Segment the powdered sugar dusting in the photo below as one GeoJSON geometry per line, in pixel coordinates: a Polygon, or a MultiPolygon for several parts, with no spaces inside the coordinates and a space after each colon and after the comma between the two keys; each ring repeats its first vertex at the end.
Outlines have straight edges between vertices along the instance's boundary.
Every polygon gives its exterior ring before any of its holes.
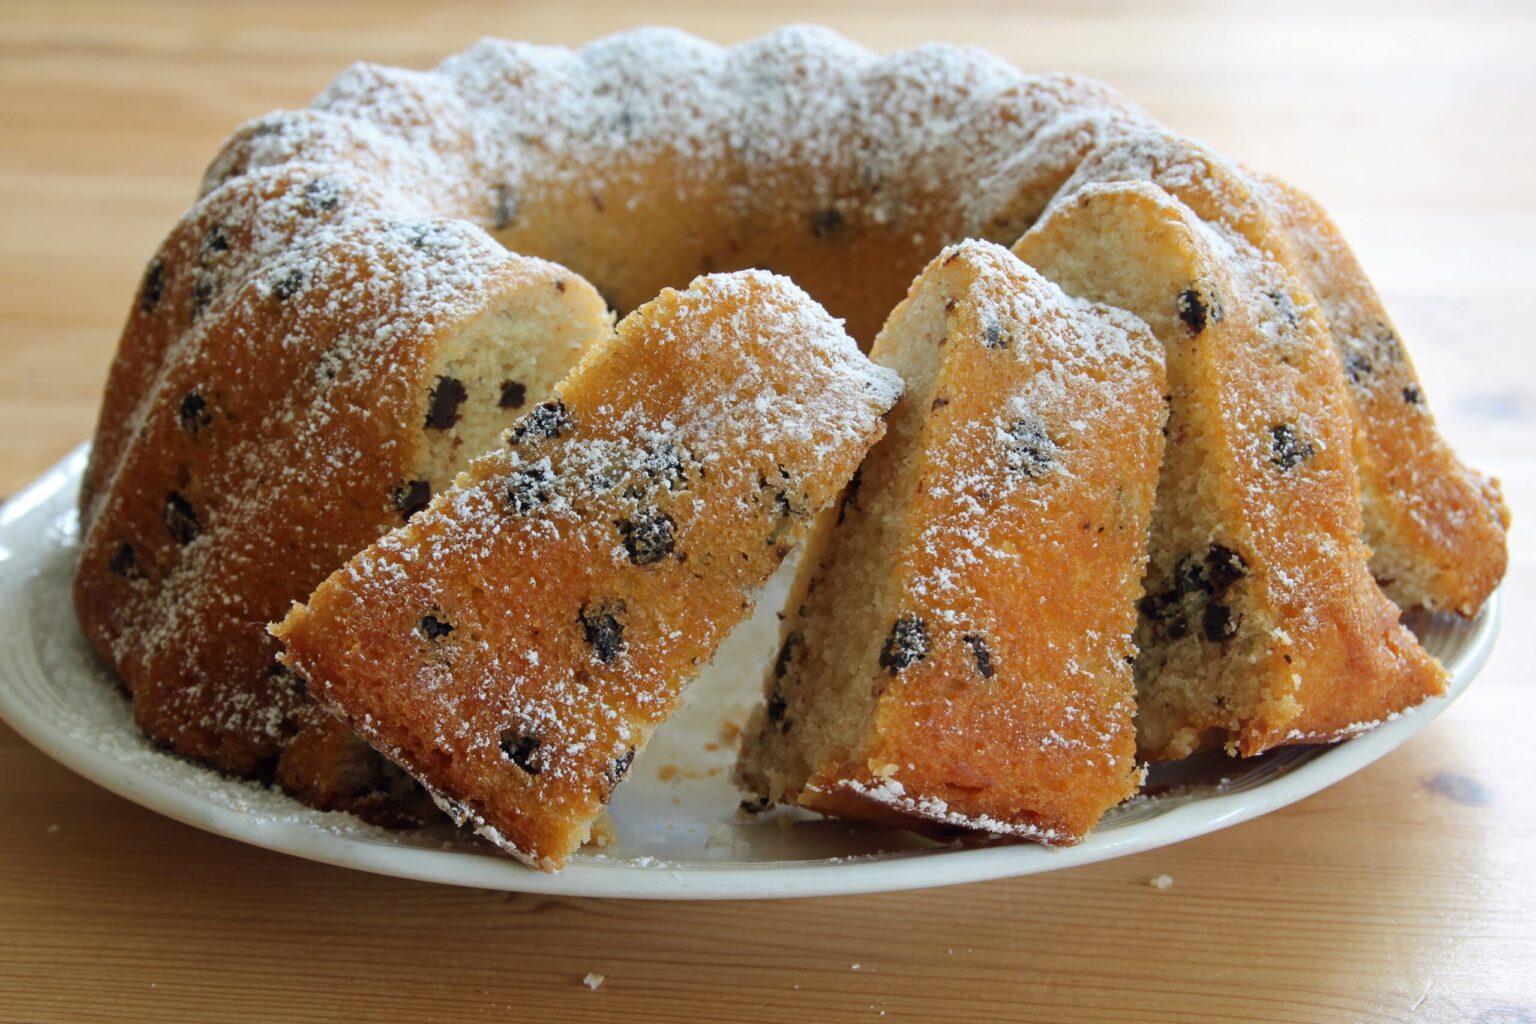
{"type": "Polygon", "coordinates": [[[929,795],[909,795],[900,781],[892,778],[873,783],[850,780],[839,782],[839,787],[878,804],[909,815],[968,830],[1021,837],[1052,845],[1071,841],[1075,838],[1051,828],[1014,820],[1006,820],[987,815],[968,815],[954,810],[942,799],[929,795]]]}

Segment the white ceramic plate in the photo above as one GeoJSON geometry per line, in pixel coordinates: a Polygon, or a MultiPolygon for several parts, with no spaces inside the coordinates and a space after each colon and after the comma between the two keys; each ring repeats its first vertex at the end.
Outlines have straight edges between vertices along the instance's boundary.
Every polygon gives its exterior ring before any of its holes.
{"type": "Polygon", "coordinates": [[[446,827],[399,833],[376,828],[343,814],[317,812],[259,784],[232,780],[151,747],[133,725],[129,703],[85,645],[70,608],[69,585],[77,547],[76,493],[86,454],[83,446],[0,508],[0,714],[24,737],[64,765],[129,800],[210,832],[314,860],[397,876],[492,889],[588,896],[650,898],[756,898],[857,893],[952,884],[1053,870],[1160,847],[1250,819],[1305,797],[1356,772],[1420,731],[1464,690],[1491,650],[1499,615],[1498,594],[1474,622],[1425,616],[1410,623],[1455,677],[1450,694],[1352,740],[1335,745],[1289,748],[1246,761],[1213,756],[1153,769],[1146,794],[1109,813],[1085,843],[1065,850],[1026,845],[940,846],[899,831],[845,824],[787,810],[742,820],[729,774],[735,746],[730,723],[743,723],[776,640],[775,614],[786,582],[782,574],[761,598],[759,615],[730,635],[714,662],[692,686],[685,706],[662,728],[611,804],[619,841],[603,851],[583,851],[561,874],[547,875],[521,866],[480,841],[446,827]]]}

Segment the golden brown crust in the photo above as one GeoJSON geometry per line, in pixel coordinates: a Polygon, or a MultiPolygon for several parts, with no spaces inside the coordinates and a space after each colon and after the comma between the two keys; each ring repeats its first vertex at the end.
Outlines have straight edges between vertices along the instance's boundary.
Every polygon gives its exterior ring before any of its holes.
{"type": "Polygon", "coordinates": [[[816,513],[830,502],[884,428],[880,419],[900,391],[895,376],[876,371],[829,317],[785,279],[754,273],[700,278],[685,292],[668,291],[621,322],[616,341],[591,353],[559,388],[559,399],[532,412],[511,431],[508,448],[478,460],[422,514],[349,562],[275,628],[289,665],[309,680],[311,691],[432,789],[451,812],[535,867],[555,869],[587,838],[592,823],[655,726],[672,710],[683,686],[750,606],[749,592],[768,577],[816,513]]]}

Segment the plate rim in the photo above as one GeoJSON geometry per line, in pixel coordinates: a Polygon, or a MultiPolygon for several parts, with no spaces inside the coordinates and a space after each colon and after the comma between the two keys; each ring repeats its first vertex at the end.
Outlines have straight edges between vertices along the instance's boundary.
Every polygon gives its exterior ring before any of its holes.
{"type": "MultiPolygon", "coordinates": [[[[1502,621],[1502,590],[1496,590],[1472,624],[1446,693],[1360,735],[1341,742],[1279,776],[1240,791],[1208,794],[1182,803],[1144,821],[1089,836],[1077,846],[1055,849],[1030,844],[948,847],[800,861],[710,862],[607,858],[600,854],[573,859],[563,871],[549,875],[495,854],[394,845],[317,829],[312,821],[257,815],[212,803],[187,788],[121,764],[113,756],[55,728],[16,699],[9,676],[0,676],[0,716],[24,739],[60,765],[116,795],[186,825],[247,844],[325,864],[413,880],[538,895],[640,899],[763,899],[865,894],[979,882],[1075,867],[1171,845],[1258,818],[1345,780],[1411,739],[1461,696],[1489,658],[1502,621]]],[[[0,505],[0,546],[20,533],[39,508],[76,486],[90,445],[83,443],[0,505]]],[[[0,615],[21,607],[20,572],[0,573],[0,615]]],[[[36,663],[33,630],[0,630],[0,646],[27,644],[36,663]]],[[[363,829],[369,827],[342,812],[331,812],[363,829]]]]}

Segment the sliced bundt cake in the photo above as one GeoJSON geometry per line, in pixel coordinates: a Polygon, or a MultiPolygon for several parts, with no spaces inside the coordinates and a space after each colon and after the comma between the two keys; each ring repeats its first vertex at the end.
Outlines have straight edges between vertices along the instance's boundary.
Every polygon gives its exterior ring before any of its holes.
{"type": "Polygon", "coordinates": [[[1073,294],[1129,309],[1144,320],[1165,344],[1170,405],[1167,446],[1152,526],[1151,555],[1137,636],[1138,739],[1145,756],[1167,760],[1216,746],[1247,755],[1284,743],[1321,741],[1347,735],[1443,691],[1445,674],[1406,628],[1369,573],[1353,464],[1352,425],[1342,371],[1315,302],[1287,270],[1260,250],[1211,231],[1183,205],[1152,184],[1087,184],[1063,199],[1014,247],[1019,256],[1073,294]]]}
{"type": "Polygon", "coordinates": [[[509,433],[506,448],[478,460],[415,519],[350,560],[273,630],[286,646],[285,662],[319,699],[430,788],[449,812],[531,865],[557,869],[583,841],[632,761],[728,630],[750,612],[751,596],[853,474],[901,389],[898,377],[869,363],[835,321],[787,279],[750,272],[699,278],[686,292],[666,291],[621,322],[616,341],[593,351],[559,387],[557,398],[533,409],[509,433]]]}
{"type": "Polygon", "coordinates": [[[420,508],[472,456],[494,445],[501,430],[545,394],[588,345],[612,330],[605,305],[589,284],[555,265],[509,254],[472,226],[441,222],[397,220],[375,214],[342,169],[291,165],[245,176],[210,194],[177,227],[149,267],[112,375],[82,495],[82,548],[75,584],[76,607],[87,638],[133,693],[135,718],[152,740],[234,774],[277,779],[321,807],[348,806],[390,818],[402,779],[328,718],[306,713],[302,686],[276,663],[277,645],[264,628],[355,552],[420,508]]]}
{"type": "Polygon", "coordinates": [[[969,242],[944,250],[917,280],[877,338],[871,357],[901,374],[908,384],[885,438],[874,448],[839,507],[819,523],[788,604],[780,651],[767,680],[767,698],[749,725],[738,770],[740,782],[765,797],[832,813],[931,830],[944,825],[1016,834],[1052,843],[1074,843],[1112,806],[1136,792],[1142,775],[1135,758],[1132,641],[1166,418],[1161,347],[1143,324],[1123,312],[1069,298],[1009,253],[990,243],[969,242]]]}
{"type": "Polygon", "coordinates": [[[135,695],[138,718],[156,741],[231,772],[274,778],[309,802],[395,816],[412,784],[304,695],[259,625],[416,509],[519,413],[534,406],[607,324],[594,286],[621,312],[701,273],[761,266],[796,276],[864,343],[942,246],[968,237],[1010,243],[1043,218],[1020,245],[1072,294],[1130,304],[1165,344],[1174,405],[1169,451],[1177,482],[1161,484],[1137,669],[1143,746],[1161,758],[1216,745],[1238,750],[1344,735],[1436,691],[1444,681],[1369,583],[1362,561],[1398,603],[1475,614],[1504,573],[1506,516],[1495,485],[1464,469],[1436,433],[1418,380],[1371,287],[1325,215],[1304,196],[1169,134],[1107,86],[1070,76],[1029,76],[978,50],[933,45],[880,57],[823,29],[793,27],[726,49],[671,30],[639,29],[572,50],[487,40],[423,73],[360,63],[345,71],[304,110],[274,112],[240,127],[209,166],[199,204],[181,221],[145,273],[112,370],[80,501],[84,547],[74,594],[85,633],[135,695]],[[495,245],[568,265],[570,271],[504,254],[495,245]]]}
{"type": "Polygon", "coordinates": [[[1376,293],[1336,229],[1316,202],[1277,180],[1259,176],[1193,142],[1160,128],[1127,125],[1087,154],[1061,192],[1070,195],[1087,182],[1142,180],[1153,182],[1188,207],[1206,225],[1241,246],[1246,242],[1288,269],[1316,303],[1346,373],[1348,403],[1354,426],[1354,459],[1373,574],[1396,604],[1474,615],[1502,577],[1507,563],[1505,540],[1508,518],[1497,485],[1463,466],[1435,428],[1424,389],[1376,293]]]}

